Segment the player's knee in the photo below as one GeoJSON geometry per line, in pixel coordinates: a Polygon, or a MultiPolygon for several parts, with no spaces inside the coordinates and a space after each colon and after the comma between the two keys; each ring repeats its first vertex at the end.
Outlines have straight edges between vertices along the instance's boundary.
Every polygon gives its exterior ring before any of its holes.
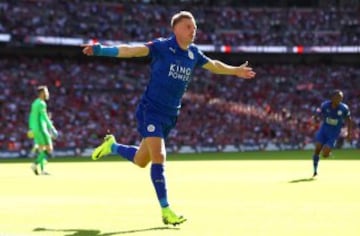
{"type": "Polygon", "coordinates": [[[157,155],[152,155],[151,161],[154,163],[164,163],[166,159],[166,155],[162,153],[158,153],[157,155]]]}
{"type": "Polygon", "coordinates": [[[139,152],[139,150],[135,155],[133,160],[134,164],[141,168],[145,168],[148,164],[150,161],[150,156],[147,154],[143,152],[139,152]]]}
{"type": "Polygon", "coordinates": [[[143,168],[145,168],[148,164],[150,162],[141,162],[139,163],[135,163],[138,167],[143,168]]]}
{"type": "Polygon", "coordinates": [[[322,156],[325,158],[329,157],[331,153],[331,151],[330,150],[326,150],[322,152],[322,156]]]}
{"type": "Polygon", "coordinates": [[[322,154],[324,158],[326,158],[330,156],[330,153],[324,153],[322,154]]]}

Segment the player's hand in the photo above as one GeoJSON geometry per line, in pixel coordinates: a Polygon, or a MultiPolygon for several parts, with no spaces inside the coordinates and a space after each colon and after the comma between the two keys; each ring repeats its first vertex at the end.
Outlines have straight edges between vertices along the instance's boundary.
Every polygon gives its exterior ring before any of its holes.
{"type": "Polygon", "coordinates": [[[27,132],[27,136],[29,139],[33,139],[34,137],[33,131],[32,130],[28,130],[27,132]]]}
{"type": "Polygon", "coordinates": [[[98,55],[95,53],[98,52],[101,50],[101,44],[97,43],[98,44],[85,44],[80,46],[84,47],[82,51],[85,55],[90,56],[98,55]]]}
{"type": "Polygon", "coordinates": [[[254,78],[256,74],[251,67],[248,67],[248,61],[247,61],[238,67],[237,68],[235,74],[238,78],[239,77],[246,79],[252,79],[254,78]]]}
{"type": "Polygon", "coordinates": [[[50,130],[51,136],[54,140],[55,139],[57,138],[59,134],[57,130],[54,128],[53,128],[50,130]]]}
{"type": "Polygon", "coordinates": [[[312,118],[313,121],[318,122],[320,121],[320,117],[317,115],[313,115],[312,118]]]}
{"type": "Polygon", "coordinates": [[[81,47],[84,47],[82,51],[85,55],[90,56],[94,55],[93,54],[93,50],[92,46],[94,45],[90,44],[83,44],[85,45],[81,45],[81,47]]]}

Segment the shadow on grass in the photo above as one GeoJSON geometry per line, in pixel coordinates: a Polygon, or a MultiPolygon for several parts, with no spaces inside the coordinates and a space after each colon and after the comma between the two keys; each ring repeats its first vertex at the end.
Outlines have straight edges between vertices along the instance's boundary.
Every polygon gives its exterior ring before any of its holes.
{"type": "Polygon", "coordinates": [[[56,229],[40,228],[41,227],[33,229],[34,232],[63,232],[65,236],[110,236],[114,235],[131,234],[149,231],[173,230],[180,230],[179,228],[171,227],[156,227],[140,229],[129,230],[119,231],[115,232],[103,233],[99,230],[83,229],[56,229]]]}
{"type": "Polygon", "coordinates": [[[309,182],[314,181],[317,179],[315,178],[311,178],[313,177],[309,178],[305,178],[292,180],[287,183],[294,183],[309,182]]]}

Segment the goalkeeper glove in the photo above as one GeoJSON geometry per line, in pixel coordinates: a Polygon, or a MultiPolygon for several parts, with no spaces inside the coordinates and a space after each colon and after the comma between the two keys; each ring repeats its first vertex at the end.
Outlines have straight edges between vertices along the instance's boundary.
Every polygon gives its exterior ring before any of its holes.
{"type": "Polygon", "coordinates": [[[28,130],[27,132],[27,136],[29,139],[33,139],[34,137],[33,131],[32,130],[28,130]]]}
{"type": "Polygon", "coordinates": [[[59,134],[57,130],[55,128],[51,128],[53,129],[50,129],[50,133],[53,139],[56,139],[57,138],[59,134]]]}

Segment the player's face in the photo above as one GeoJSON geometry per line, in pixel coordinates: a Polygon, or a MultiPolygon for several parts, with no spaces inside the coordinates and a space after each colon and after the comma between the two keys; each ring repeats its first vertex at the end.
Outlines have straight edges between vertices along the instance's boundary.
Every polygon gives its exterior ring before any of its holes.
{"type": "Polygon", "coordinates": [[[340,93],[338,93],[334,95],[333,95],[332,99],[332,103],[335,105],[337,105],[341,103],[343,99],[343,95],[340,91],[340,93]]]}
{"type": "Polygon", "coordinates": [[[43,93],[44,95],[44,100],[48,100],[50,96],[48,89],[44,89],[43,93]]]}
{"type": "Polygon", "coordinates": [[[187,44],[191,44],[194,41],[196,34],[197,27],[195,21],[192,19],[184,18],[179,22],[178,22],[174,28],[174,32],[177,38],[181,41],[187,44]]]}

